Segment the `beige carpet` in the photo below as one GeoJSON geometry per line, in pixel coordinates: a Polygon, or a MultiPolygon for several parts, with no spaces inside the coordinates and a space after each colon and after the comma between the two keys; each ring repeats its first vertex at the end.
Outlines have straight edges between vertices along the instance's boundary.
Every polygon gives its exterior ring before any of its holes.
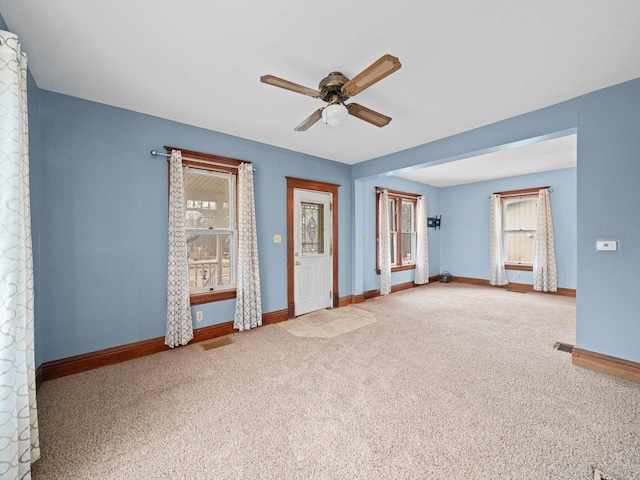
{"type": "Polygon", "coordinates": [[[234,344],[206,351],[195,345],[44,383],[38,395],[42,458],[34,466],[33,479],[123,479],[591,479],[594,466],[617,480],[640,478],[640,385],[571,365],[570,354],[552,349],[555,342],[574,343],[575,299],[547,295],[512,293],[499,289],[451,283],[420,287],[367,301],[355,307],[374,314],[377,322],[332,338],[295,337],[276,324],[232,335],[234,344]]]}
{"type": "Polygon", "coordinates": [[[281,328],[298,337],[331,338],[356,330],[376,322],[375,314],[351,305],[343,308],[325,309],[314,312],[283,322],[276,324],[281,328]]]}

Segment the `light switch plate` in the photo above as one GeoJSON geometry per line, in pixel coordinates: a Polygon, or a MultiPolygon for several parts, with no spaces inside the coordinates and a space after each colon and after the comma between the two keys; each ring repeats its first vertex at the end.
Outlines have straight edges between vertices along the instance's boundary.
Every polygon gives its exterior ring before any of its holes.
{"type": "Polygon", "coordinates": [[[617,249],[617,241],[615,240],[598,240],[596,243],[596,249],[599,251],[616,251],[617,249]]]}
{"type": "Polygon", "coordinates": [[[275,234],[273,238],[274,243],[281,243],[281,235],[277,234],[275,234]]]}

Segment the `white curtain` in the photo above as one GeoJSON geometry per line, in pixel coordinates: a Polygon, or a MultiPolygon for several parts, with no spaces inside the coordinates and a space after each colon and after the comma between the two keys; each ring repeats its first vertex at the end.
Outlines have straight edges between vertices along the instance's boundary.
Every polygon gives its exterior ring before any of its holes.
{"type": "Polygon", "coordinates": [[[494,194],[491,198],[490,229],[490,284],[500,286],[508,284],[504,263],[503,241],[502,222],[502,208],[500,195],[494,194]]]}
{"type": "Polygon", "coordinates": [[[169,219],[169,245],[168,268],[167,303],[167,322],[165,340],[165,344],[172,348],[181,345],[186,345],[193,337],[193,331],[190,306],[188,254],[186,232],[186,218],[184,192],[184,185],[181,150],[173,150],[169,160],[170,164],[169,219]]]}
{"type": "Polygon", "coordinates": [[[549,193],[548,187],[539,190],[539,197],[537,213],[537,230],[535,240],[533,270],[534,290],[548,292],[557,292],[557,268],[554,244],[554,236],[549,193]]]}
{"type": "Polygon", "coordinates": [[[0,358],[0,478],[10,480],[31,479],[31,464],[40,457],[35,383],[33,262],[31,236],[27,103],[27,58],[21,51],[17,36],[5,31],[0,31],[0,255],[0,358]]]}
{"type": "Polygon", "coordinates": [[[380,294],[385,295],[391,293],[391,268],[390,245],[389,207],[388,192],[385,188],[379,195],[379,204],[378,208],[379,214],[379,255],[380,277],[380,294]]]}
{"type": "Polygon", "coordinates": [[[238,247],[237,270],[237,293],[234,323],[234,328],[240,331],[248,330],[262,325],[261,291],[260,284],[255,208],[252,163],[243,163],[238,168],[238,247]]]}
{"type": "Polygon", "coordinates": [[[426,198],[422,196],[417,197],[416,214],[417,219],[416,230],[416,263],[414,283],[420,285],[425,284],[429,282],[428,240],[427,217],[427,209],[426,198]]]}

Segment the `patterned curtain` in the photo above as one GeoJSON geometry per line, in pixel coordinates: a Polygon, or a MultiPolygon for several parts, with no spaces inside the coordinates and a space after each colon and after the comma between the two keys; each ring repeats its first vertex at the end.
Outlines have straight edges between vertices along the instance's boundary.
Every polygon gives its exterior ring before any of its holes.
{"type": "Polygon", "coordinates": [[[388,192],[385,188],[379,195],[379,204],[378,208],[379,214],[379,255],[380,277],[380,294],[385,295],[391,293],[391,269],[390,246],[389,206],[388,196],[388,192]]]}
{"type": "Polygon", "coordinates": [[[31,466],[40,456],[35,383],[33,263],[31,233],[28,139],[27,96],[27,60],[21,49],[16,35],[0,30],[0,257],[0,360],[0,479],[31,479],[31,466]]]}
{"type": "Polygon", "coordinates": [[[190,306],[188,254],[186,232],[186,211],[184,195],[184,185],[181,150],[173,150],[170,157],[169,226],[168,284],[167,289],[167,322],[165,340],[165,344],[172,348],[181,345],[186,345],[193,337],[193,331],[190,306]]]}
{"type": "Polygon", "coordinates": [[[502,223],[502,216],[501,199],[500,195],[492,195],[491,200],[490,227],[490,284],[500,286],[508,284],[506,277],[506,273],[504,265],[503,240],[502,223]]]}
{"type": "Polygon", "coordinates": [[[557,268],[554,244],[554,237],[549,192],[547,188],[540,189],[539,194],[537,222],[537,229],[535,241],[533,269],[534,290],[546,292],[557,292],[557,268]]]}
{"type": "Polygon", "coordinates": [[[261,295],[257,240],[253,178],[253,169],[251,163],[243,163],[238,168],[238,244],[237,279],[237,293],[234,323],[234,328],[240,331],[248,330],[262,325],[261,295]]]}
{"type": "Polygon", "coordinates": [[[415,279],[414,278],[414,283],[420,285],[425,284],[429,282],[429,269],[428,246],[427,209],[426,198],[420,195],[417,199],[416,213],[417,221],[416,229],[417,235],[415,279]]]}

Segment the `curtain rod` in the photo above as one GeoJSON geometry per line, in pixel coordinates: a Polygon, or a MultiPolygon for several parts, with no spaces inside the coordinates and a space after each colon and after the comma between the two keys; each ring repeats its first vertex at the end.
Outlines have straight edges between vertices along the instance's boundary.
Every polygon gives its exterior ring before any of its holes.
{"type": "MultiPolygon", "coordinates": [[[[501,197],[502,198],[514,197],[518,197],[532,195],[532,193],[519,193],[501,195],[498,193],[501,197]]],[[[547,188],[549,192],[554,192],[553,188],[547,187],[541,187],[541,189],[543,188],[547,188]]],[[[489,195],[488,197],[487,195],[487,199],[491,199],[493,195],[489,195]]]]}
{"type": "MultiPolygon", "coordinates": [[[[159,152],[155,150],[151,150],[150,153],[153,156],[163,156],[168,158],[172,155],[168,154],[159,152]]],[[[237,167],[227,165],[219,163],[211,162],[206,162],[209,164],[229,167],[237,169],[237,167]]],[[[256,168],[252,166],[252,171],[256,173],[256,168]]]]}

